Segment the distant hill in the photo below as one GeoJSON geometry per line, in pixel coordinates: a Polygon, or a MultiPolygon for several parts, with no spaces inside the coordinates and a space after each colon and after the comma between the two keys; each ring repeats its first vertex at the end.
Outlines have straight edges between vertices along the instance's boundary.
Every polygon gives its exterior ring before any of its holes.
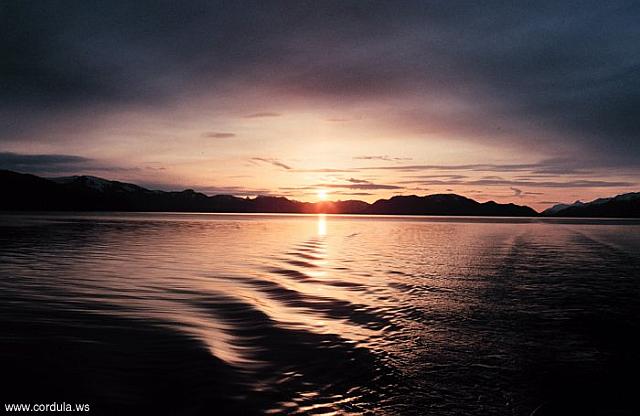
{"type": "Polygon", "coordinates": [[[600,217],[623,218],[640,218],[640,192],[629,193],[607,198],[600,198],[590,202],[585,203],[578,201],[572,204],[558,204],[544,211],[542,215],[550,216],[573,217],[600,217]]]}
{"type": "Polygon", "coordinates": [[[0,169],[0,191],[2,195],[0,210],[9,211],[148,211],[172,212],[311,213],[377,214],[500,216],[536,216],[537,212],[528,207],[511,204],[500,204],[493,201],[482,203],[454,194],[440,194],[424,196],[396,196],[389,199],[381,199],[372,204],[356,200],[311,203],[292,200],[283,197],[261,196],[254,198],[241,198],[229,195],[208,196],[193,190],[174,192],[151,190],[132,184],[90,176],[77,176],[49,179],[0,169]]]}
{"type": "Polygon", "coordinates": [[[556,214],[569,207],[582,205],[585,204],[580,201],[577,201],[572,204],[567,204],[563,203],[557,204],[547,209],[542,212],[543,215],[551,216],[556,214]]]}
{"type": "Polygon", "coordinates": [[[413,195],[411,196],[395,196],[389,199],[382,199],[377,201],[370,206],[367,212],[373,214],[427,215],[466,215],[470,216],[474,215],[483,216],[534,216],[538,213],[529,207],[512,204],[499,204],[493,201],[482,203],[476,201],[456,194],[435,194],[421,197],[413,195]]]}

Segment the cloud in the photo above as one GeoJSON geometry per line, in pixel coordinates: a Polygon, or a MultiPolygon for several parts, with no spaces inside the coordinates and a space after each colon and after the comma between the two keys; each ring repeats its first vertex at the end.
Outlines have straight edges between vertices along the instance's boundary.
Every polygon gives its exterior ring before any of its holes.
{"type": "MultiPolygon", "coordinates": [[[[332,190],[329,197],[340,196],[374,196],[375,194],[368,192],[355,192],[336,190],[332,190]]],[[[284,191],[283,194],[288,195],[296,195],[312,196],[317,197],[317,191],[309,192],[298,192],[284,191]]]]}
{"type": "Polygon", "coordinates": [[[356,169],[343,169],[325,168],[322,168],[318,169],[292,169],[296,172],[307,173],[349,173],[358,172],[358,170],[356,169]]]}
{"type": "Polygon", "coordinates": [[[227,132],[206,132],[202,134],[202,137],[211,138],[229,138],[236,137],[236,134],[227,132]]]}
{"type": "Polygon", "coordinates": [[[542,195],[545,193],[539,192],[524,191],[518,188],[514,187],[510,187],[510,189],[515,193],[511,196],[518,198],[524,198],[525,196],[542,195]]]}
{"type": "Polygon", "coordinates": [[[320,184],[316,186],[319,188],[337,188],[365,190],[379,190],[400,189],[404,189],[404,187],[395,185],[387,185],[371,183],[358,183],[336,184],[320,184]]]}
{"type": "Polygon", "coordinates": [[[402,157],[392,157],[384,155],[385,156],[357,156],[352,158],[355,160],[373,160],[392,161],[407,161],[412,160],[412,158],[402,157]]]}
{"type": "Polygon", "coordinates": [[[188,188],[190,188],[209,195],[231,195],[243,197],[248,196],[265,195],[269,195],[273,192],[264,188],[250,188],[238,186],[192,186],[188,188]]]}
{"type": "Polygon", "coordinates": [[[464,179],[468,177],[467,175],[451,174],[435,174],[431,175],[416,175],[410,176],[414,178],[427,179],[434,179],[438,178],[455,179],[464,179]]]}
{"type": "Polygon", "coordinates": [[[243,116],[245,118],[261,118],[278,117],[282,115],[280,113],[272,112],[256,112],[258,113],[254,113],[243,116]]]}
{"type": "Polygon", "coordinates": [[[360,196],[370,196],[374,195],[374,194],[366,192],[337,192],[337,194],[341,195],[360,196]]]}
{"type": "Polygon", "coordinates": [[[340,189],[365,190],[380,190],[401,189],[405,189],[403,186],[378,184],[365,181],[355,183],[351,182],[345,183],[321,183],[313,185],[309,185],[296,187],[280,187],[279,189],[284,191],[307,190],[328,189],[340,189]]]}
{"type": "Polygon", "coordinates": [[[30,173],[37,173],[61,170],[76,169],[86,167],[93,160],[83,157],[74,155],[54,154],[23,154],[8,152],[0,152],[0,168],[4,169],[30,173]]]}
{"type": "Polygon", "coordinates": [[[254,157],[250,160],[266,163],[282,168],[286,170],[290,170],[293,168],[292,167],[274,158],[268,158],[254,157]]]}
{"type": "Polygon", "coordinates": [[[500,164],[470,164],[412,165],[376,166],[360,167],[361,170],[387,170],[409,172],[414,172],[435,170],[442,171],[461,171],[484,172],[526,172],[536,174],[582,174],[590,172],[588,168],[577,164],[575,160],[560,158],[553,158],[534,163],[500,164]]]}
{"type": "MultiPolygon", "coordinates": [[[[27,154],[8,152],[0,152],[0,169],[50,176],[56,176],[72,174],[83,174],[89,172],[137,172],[144,169],[138,167],[124,167],[105,163],[101,161],[76,155],[58,154],[27,154]]],[[[153,169],[162,170],[162,167],[156,168],[145,167],[145,169],[153,169]]]]}
{"type": "Polygon", "coordinates": [[[192,189],[210,196],[217,195],[231,195],[239,197],[251,197],[259,195],[270,195],[273,191],[263,188],[257,188],[238,186],[224,186],[193,184],[181,184],[162,182],[158,182],[145,180],[135,181],[135,183],[148,189],[178,192],[187,189],[192,189]]]}
{"type": "Polygon", "coordinates": [[[454,185],[477,186],[508,186],[517,193],[514,189],[516,187],[527,187],[560,188],[585,188],[608,187],[630,187],[638,185],[634,182],[620,181],[590,180],[545,181],[531,181],[521,180],[499,179],[481,179],[477,180],[425,180],[405,181],[399,182],[406,184],[412,183],[422,185],[432,185],[449,186],[454,185]]]}
{"type": "Polygon", "coordinates": [[[346,180],[351,183],[371,183],[370,181],[359,179],[354,178],[350,178],[346,180]]]}

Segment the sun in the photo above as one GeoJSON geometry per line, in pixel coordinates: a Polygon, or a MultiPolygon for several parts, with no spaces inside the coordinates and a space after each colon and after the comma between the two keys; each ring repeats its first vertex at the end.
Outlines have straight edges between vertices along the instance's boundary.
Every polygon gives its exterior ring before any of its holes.
{"type": "Polygon", "coordinates": [[[328,194],[327,190],[323,189],[318,189],[317,192],[317,196],[319,199],[323,201],[327,199],[328,195],[328,194]]]}

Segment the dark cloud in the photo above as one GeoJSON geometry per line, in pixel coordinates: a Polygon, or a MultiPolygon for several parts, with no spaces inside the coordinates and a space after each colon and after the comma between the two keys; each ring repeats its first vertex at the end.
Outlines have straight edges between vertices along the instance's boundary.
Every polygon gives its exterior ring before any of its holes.
{"type": "MultiPolygon", "coordinates": [[[[530,148],[553,149],[558,142],[599,157],[601,152],[615,164],[637,165],[640,158],[640,117],[636,117],[640,102],[640,3],[627,1],[529,2],[515,6],[512,2],[384,1],[240,1],[236,2],[206,1],[45,1],[5,1],[0,9],[0,80],[3,92],[0,98],[0,121],[5,137],[39,124],[36,120],[88,108],[100,111],[125,105],[156,106],[205,89],[214,92],[222,85],[262,86],[277,94],[347,104],[358,101],[405,103],[393,109],[397,116],[424,131],[448,130],[459,137],[491,143],[508,140],[530,148]]],[[[272,117],[280,114],[264,111],[246,117],[272,117]]]]}
{"type": "Polygon", "coordinates": [[[274,158],[269,158],[255,157],[250,160],[266,163],[282,168],[286,170],[290,170],[293,168],[292,167],[274,158]]]}
{"type": "Polygon", "coordinates": [[[354,178],[350,178],[346,180],[348,181],[346,182],[355,183],[359,183],[364,184],[371,183],[370,181],[366,180],[358,179],[354,178]]]}
{"type": "Polygon", "coordinates": [[[77,169],[85,167],[90,164],[93,160],[84,157],[72,155],[50,154],[22,154],[7,152],[0,152],[0,168],[10,170],[31,173],[38,173],[56,171],[67,171],[70,169],[77,169]]]}
{"type": "Polygon", "coordinates": [[[512,191],[516,187],[524,187],[528,186],[535,187],[558,188],[585,188],[608,187],[627,187],[638,186],[635,182],[616,181],[594,180],[577,180],[555,181],[530,181],[520,180],[498,179],[480,179],[478,180],[426,180],[404,181],[399,182],[404,184],[435,185],[445,186],[456,185],[479,186],[504,186],[511,187],[512,191]]]}
{"type": "MultiPolygon", "coordinates": [[[[134,172],[142,170],[138,167],[124,167],[107,164],[97,160],[75,155],[55,154],[25,154],[9,152],[0,152],[0,169],[10,170],[19,172],[50,176],[56,176],[72,174],[82,174],[88,172],[134,172]]],[[[144,169],[165,169],[161,167],[158,168],[148,167],[144,169]]]]}
{"type": "Polygon", "coordinates": [[[229,138],[236,137],[236,134],[227,132],[206,132],[202,134],[203,137],[210,138],[229,138]]]}
{"type": "Polygon", "coordinates": [[[509,189],[513,191],[513,193],[512,197],[520,198],[524,198],[525,196],[542,195],[544,194],[540,192],[538,192],[524,191],[518,188],[514,187],[509,187],[511,188],[509,189]]]}
{"type": "Polygon", "coordinates": [[[272,191],[262,188],[249,188],[237,186],[192,186],[188,188],[204,193],[208,195],[232,195],[241,197],[263,195],[270,195],[272,191]]]}
{"type": "Polygon", "coordinates": [[[582,163],[574,159],[556,158],[544,160],[536,163],[504,164],[468,164],[446,165],[406,165],[384,166],[371,166],[357,168],[363,170],[389,170],[405,172],[415,172],[436,170],[437,171],[459,171],[482,172],[525,172],[533,174],[552,174],[556,175],[571,174],[582,174],[589,173],[594,164],[592,164],[588,167],[583,166],[582,163]]]}

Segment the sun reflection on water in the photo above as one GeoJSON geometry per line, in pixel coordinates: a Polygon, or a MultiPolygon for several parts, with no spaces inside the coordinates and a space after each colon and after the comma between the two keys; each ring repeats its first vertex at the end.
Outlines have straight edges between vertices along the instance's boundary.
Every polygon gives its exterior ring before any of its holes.
{"type": "Polygon", "coordinates": [[[327,227],[326,214],[318,214],[317,228],[317,232],[319,236],[325,236],[327,233],[327,227]]]}

